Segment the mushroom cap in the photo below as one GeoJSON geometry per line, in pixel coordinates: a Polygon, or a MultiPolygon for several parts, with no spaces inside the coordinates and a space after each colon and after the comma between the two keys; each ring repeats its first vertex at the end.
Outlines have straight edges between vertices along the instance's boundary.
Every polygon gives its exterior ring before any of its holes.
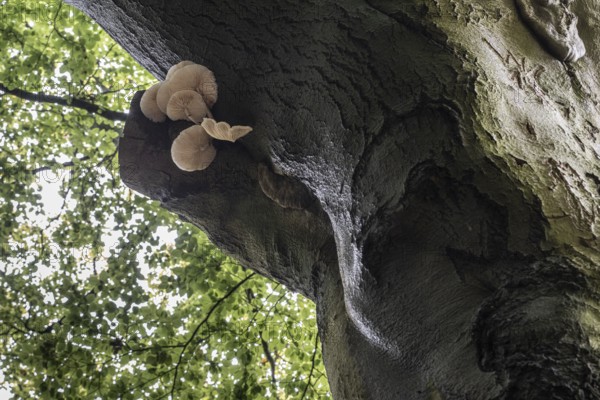
{"type": "Polygon", "coordinates": [[[176,90],[176,88],[171,86],[172,80],[163,81],[157,92],[156,97],[157,106],[162,112],[166,114],[167,108],[168,103],[171,97],[176,91],[183,90],[193,90],[193,88],[188,86],[189,87],[183,87],[176,90]]]}
{"type": "Polygon", "coordinates": [[[156,97],[158,90],[162,84],[161,82],[155,84],[146,90],[142,96],[140,103],[140,107],[143,114],[149,119],[154,122],[162,122],[166,120],[166,115],[159,108],[157,104],[156,97]]]}
{"type": "Polygon", "coordinates": [[[189,120],[195,123],[201,122],[199,121],[208,114],[208,108],[201,95],[193,90],[182,90],[174,93],[170,98],[167,105],[167,116],[173,120],[189,120]]]}
{"type": "Polygon", "coordinates": [[[172,76],[174,72],[188,65],[196,64],[193,62],[188,60],[184,60],[174,65],[169,69],[165,78],[165,80],[169,80],[171,76],[172,76]]]}
{"type": "Polygon", "coordinates": [[[217,122],[211,118],[204,118],[201,125],[206,131],[209,135],[216,139],[229,141],[234,142],[238,139],[246,135],[253,130],[248,126],[244,126],[236,125],[232,127],[228,123],[223,121],[217,122]]]}
{"type": "Polygon", "coordinates": [[[217,100],[217,87],[216,80],[213,73],[207,67],[197,64],[185,66],[175,71],[161,87],[157,95],[158,106],[166,112],[166,106],[171,95],[178,91],[187,89],[194,90],[201,94],[208,107],[212,107],[217,100]]]}
{"type": "Polygon", "coordinates": [[[193,171],[206,169],[214,159],[216,155],[216,150],[212,144],[210,136],[206,132],[200,125],[195,125],[183,130],[174,141],[171,148],[171,155],[174,162],[179,169],[186,171],[193,171]]]}

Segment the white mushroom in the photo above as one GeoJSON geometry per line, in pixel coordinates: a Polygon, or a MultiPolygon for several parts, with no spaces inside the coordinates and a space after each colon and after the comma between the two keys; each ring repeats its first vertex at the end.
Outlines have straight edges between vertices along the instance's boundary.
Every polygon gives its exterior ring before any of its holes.
{"type": "MultiPolygon", "coordinates": [[[[170,81],[164,81],[157,92],[156,99],[158,108],[164,113],[166,114],[167,105],[171,97],[176,91],[171,89],[169,85],[170,81]]],[[[189,90],[192,88],[187,87],[179,90],[189,90]]]]}
{"type": "Polygon", "coordinates": [[[188,65],[192,65],[195,64],[194,62],[186,60],[187,61],[182,61],[177,64],[174,65],[169,69],[165,78],[165,80],[169,80],[171,76],[172,76],[174,72],[188,65]]]}
{"type": "Polygon", "coordinates": [[[207,116],[209,111],[208,108],[200,94],[192,90],[182,90],[173,94],[167,104],[166,112],[168,117],[173,120],[189,120],[195,123],[199,123],[203,117],[207,116]]]}
{"type": "Polygon", "coordinates": [[[155,84],[146,90],[142,96],[140,103],[140,107],[143,114],[149,119],[154,122],[162,122],[166,120],[166,115],[159,108],[157,104],[156,97],[158,90],[163,82],[158,82],[160,83],[155,84]]]}
{"type": "Polygon", "coordinates": [[[194,125],[182,131],[172,144],[171,151],[172,158],[177,167],[185,171],[193,171],[206,169],[214,159],[216,155],[216,150],[212,144],[210,136],[206,132],[200,125],[194,125]]]}
{"type": "Polygon", "coordinates": [[[206,131],[209,135],[216,139],[229,141],[234,142],[238,139],[246,135],[253,130],[248,126],[231,126],[226,122],[221,121],[217,123],[214,119],[210,118],[204,118],[201,125],[206,131]]]}
{"type": "Polygon", "coordinates": [[[157,94],[157,103],[160,109],[166,113],[166,106],[171,96],[175,93],[182,90],[193,90],[201,94],[208,107],[212,107],[217,100],[217,84],[213,73],[207,68],[198,64],[194,64],[185,66],[175,71],[169,78],[160,88],[157,94]]]}

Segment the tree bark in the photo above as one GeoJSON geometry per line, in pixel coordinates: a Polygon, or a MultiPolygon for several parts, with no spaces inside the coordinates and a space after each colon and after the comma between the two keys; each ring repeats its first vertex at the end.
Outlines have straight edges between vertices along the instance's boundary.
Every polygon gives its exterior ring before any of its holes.
{"type": "Polygon", "coordinates": [[[328,376],[335,399],[600,399],[599,369],[600,319],[598,294],[600,159],[599,101],[600,13],[593,1],[555,2],[492,0],[485,2],[424,0],[390,1],[385,0],[296,2],[274,0],[177,2],[101,0],[71,2],[91,15],[145,67],[161,80],[170,66],[186,58],[207,66],[216,73],[220,97],[213,110],[216,119],[254,127],[254,132],[234,144],[219,143],[216,161],[207,170],[190,173],[178,170],[170,159],[170,144],[186,122],[154,124],[139,112],[140,92],[134,98],[120,148],[121,175],[126,184],[202,228],[218,246],[254,270],[315,300],[328,376]],[[261,190],[259,165],[285,194],[287,201],[274,201],[261,190]]]}

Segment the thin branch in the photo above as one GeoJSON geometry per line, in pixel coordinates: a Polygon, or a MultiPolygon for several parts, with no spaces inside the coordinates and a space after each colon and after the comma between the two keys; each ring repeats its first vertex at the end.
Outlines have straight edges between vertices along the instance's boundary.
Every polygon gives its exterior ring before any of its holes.
{"type": "Polygon", "coordinates": [[[82,109],[90,113],[99,115],[107,119],[114,121],[124,121],[128,118],[126,113],[104,109],[102,107],[84,100],[72,97],[70,98],[64,98],[57,96],[46,94],[41,92],[35,93],[30,92],[20,89],[10,89],[0,82],[0,90],[5,94],[9,94],[25,100],[43,103],[47,103],[82,109]]]}
{"type": "MultiPolygon", "coordinates": [[[[263,310],[265,308],[264,307],[261,303],[260,308],[256,308],[256,311],[253,312],[253,316],[252,317],[249,321],[245,329],[245,333],[248,333],[259,312],[263,310]]],[[[280,284],[277,284],[275,288],[269,294],[264,300],[263,303],[266,303],[273,295],[278,288],[279,288],[280,284]]],[[[276,304],[285,296],[285,292],[275,303],[276,304]]],[[[268,317],[273,307],[271,307],[267,313],[266,316],[268,317]]]]}
{"type": "MultiPolygon", "coordinates": [[[[94,78],[97,72],[101,69],[100,64],[100,59],[96,61],[96,67],[92,74],[86,78],[85,82],[81,86],[77,92],[78,93],[74,96],[79,96],[81,93],[87,86],[92,78],[94,78]]],[[[107,58],[110,53],[117,43],[116,42],[111,45],[106,53],[102,58],[102,59],[107,58]]]]}
{"type": "Polygon", "coordinates": [[[108,161],[109,161],[109,165],[110,164],[118,152],[118,146],[112,153],[105,156],[101,159],[99,161],[95,166],[95,168],[97,168],[108,161]]]}
{"type": "Polygon", "coordinates": [[[70,184],[71,180],[69,180],[69,183],[63,197],[63,199],[61,207],[58,213],[54,217],[50,217],[46,226],[46,230],[48,230],[49,229],[51,224],[56,221],[60,219],[64,212],[67,206],[68,200],[71,190],[71,186],[70,184]]]}
{"type": "Polygon", "coordinates": [[[312,377],[315,367],[315,361],[318,348],[318,340],[319,336],[318,333],[315,337],[315,346],[314,351],[312,357],[312,362],[311,369],[309,374],[308,381],[305,387],[302,395],[300,399],[300,400],[304,399],[311,381],[312,377]]]}
{"type": "Polygon", "coordinates": [[[276,367],[275,362],[271,354],[268,343],[265,341],[262,335],[262,332],[259,332],[259,334],[261,342],[265,356],[268,361],[270,365],[271,370],[272,382],[275,386],[276,384],[275,367],[276,367]]]}
{"type": "Polygon", "coordinates": [[[130,353],[141,352],[152,350],[156,350],[157,348],[161,349],[172,348],[180,348],[184,347],[184,343],[180,344],[170,345],[160,345],[145,347],[137,348],[133,348],[129,347],[125,342],[126,347],[127,346],[130,353]]]}
{"type": "Polygon", "coordinates": [[[266,314],[267,318],[270,315],[273,310],[274,309],[275,309],[283,298],[286,297],[287,293],[285,290],[282,294],[269,309],[266,314]]]}
{"type": "MultiPolygon", "coordinates": [[[[75,159],[77,161],[70,161],[57,164],[63,168],[75,167],[80,163],[84,161],[90,160],[92,158],[89,156],[83,156],[75,159]]],[[[93,167],[97,168],[101,166],[107,162],[111,162],[118,153],[118,147],[112,153],[105,156],[98,161],[93,167]]],[[[48,171],[52,170],[53,166],[43,166],[30,170],[30,173],[34,174],[34,175],[41,172],[48,171]]],[[[92,168],[91,166],[87,168],[92,168]]]]}
{"type": "MultiPolygon", "coordinates": [[[[48,171],[52,170],[53,167],[49,166],[46,166],[42,167],[36,168],[30,171],[32,174],[36,174],[44,171],[48,171]]],[[[59,165],[64,168],[77,166],[76,165],[78,164],[74,161],[70,161],[59,164],[59,165]]],[[[85,161],[90,159],[90,157],[88,156],[82,156],[84,157],[77,158],[77,162],[80,162],[85,161]]]]}
{"type": "Polygon", "coordinates": [[[131,388],[131,391],[142,387],[148,384],[149,383],[161,378],[166,375],[168,374],[176,368],[176,366],[165,371],[146,381],[131,388]]]}
{"type": "Polygon", "coordinates": [[[140,85],[136,85],[138,86],[126,87],[122,87],[115,89],[111,89],[107,88],[107,89],[101,92],[94,94],[93,97],[94,99],[99,97],[101,96],[110,95],[116,93],[118,93],[124,91],[136,91],[140,90],[140,85]]]}
{"type": "Polygon", "coordinates": [[[56,24],[57,19],[61,9],[62,9],[63,4],[61,1],[58,8],[53,17],[53,31],[46,37],[46,41],[44,45],[44,47],[42,51],[37,58],[36,62],[33,68],[31,69],[34,71],[38,69],[38,66],[49,45],[49,42],[54,32],[54,28],[56,24]]]}
{"type": "MultiPolygon", "coordinates": [[[[8,326],[10,328],[15,331],[24,335],[25,335],[29,332],[24,331],[13,325],[9,323],[5,322],[0,322],[0,324],[8,326]]],[[[4,332],[0,333],[0,336],[10,335],[13,333],[9,330],[6,332],[4,332]]]]}
{"type": "Polygon", "coordinates": [[[64,318],[65,317],[61,317],[61,318],[51,323],[42,329],[36,329],[30,326],[29,323],[29,318],[25,320],[18,319],[21,323],[29,332],[33,332],[41,335],[51,333],[56,325],[62,326],[64,318]]]}
{"type": "Polygon", "coordinates": [[[206,323],[213,313],[218,307],[222,303],[234,293],[240,287],[255,275],[255,273],[252,273],[246,277],[234,286],[222,297],[215,302],[212,306],[203,320],[198,324],[190,337],[184,345],[181,351],[178,361],[176,365],[171,389],[170,394],[172,399],[175,391],[176,386],[177,382],[178,371],[183,359],[184,354],[187,348],[192,342],[202,326],[206,323]]]}

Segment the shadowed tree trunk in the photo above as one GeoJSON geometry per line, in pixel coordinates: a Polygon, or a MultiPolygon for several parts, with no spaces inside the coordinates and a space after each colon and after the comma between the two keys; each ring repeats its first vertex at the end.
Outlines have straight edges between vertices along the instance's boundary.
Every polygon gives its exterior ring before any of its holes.
{"type": "Polygon", "coordinates": [[[600,14],[594,1],[493,0],[482,2],[455,0],[221,1],[151,1],[101,0],[71,2],[93,17],[144,66],[161,80],[171,65],[187,58],[213,69],[219,83],[219,99],[212,111],[216,119],[254,127],[254,132],[234,144],[219,142],[216,160],[207,170],[190,173],[179,170],[170,159],[170,144],[187,122],[153,124],[138,110],[141,93],[135,94],[120,148],[121,173],[125,183],[203,229],[216,244],[245,265],[316,301],[325,364],[335,399],[599,399],[600,293],[599,271],[600,124],[599,109],[600,14]],[[267,197],[258,181],[267,179],[273,183],[267,197]]]}

